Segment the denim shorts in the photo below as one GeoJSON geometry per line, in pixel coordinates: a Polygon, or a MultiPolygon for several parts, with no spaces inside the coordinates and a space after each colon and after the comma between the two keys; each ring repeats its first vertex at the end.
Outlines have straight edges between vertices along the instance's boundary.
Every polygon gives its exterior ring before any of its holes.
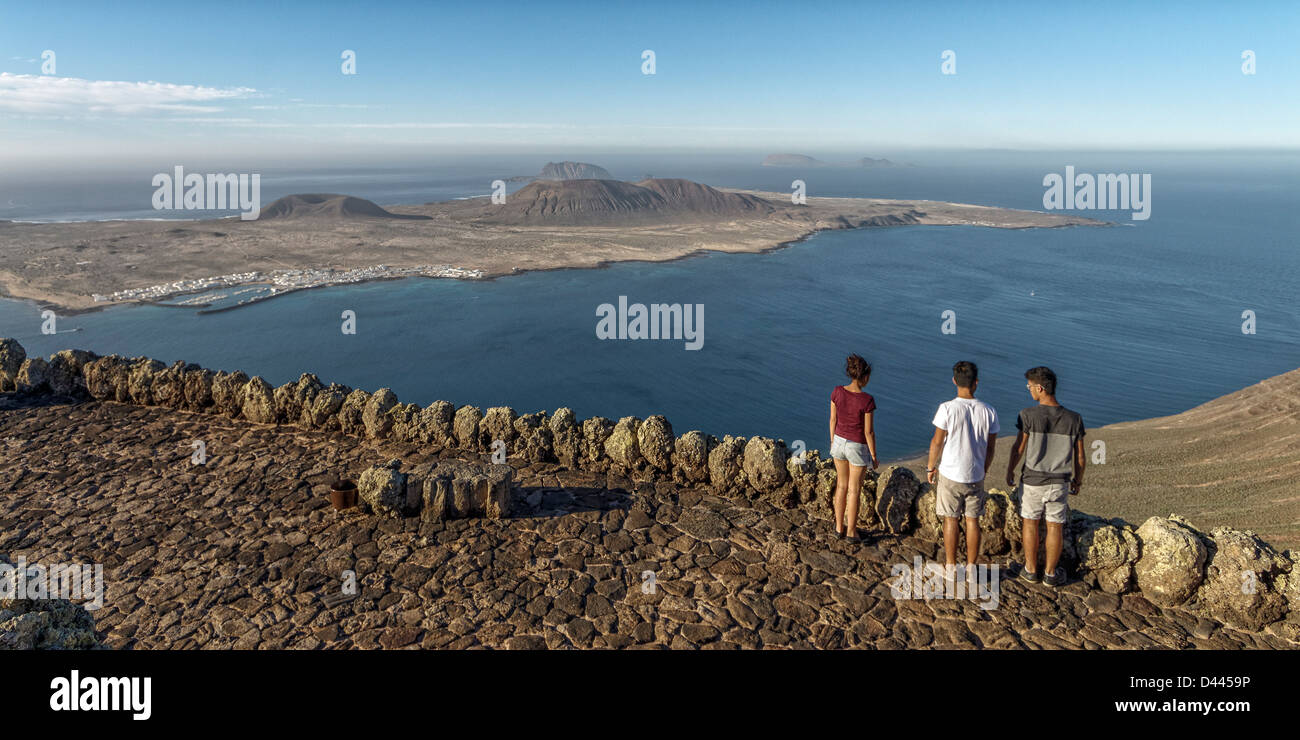
{"type": "Polygon", "coordinates": [[[836,460],[846,460],[852,465],[860,467],[867,467],[871,465],[871,457],[868,446],[862,443],[852,442],[835,434],[832,441],[830,452],[832,458],[836,460]]]}

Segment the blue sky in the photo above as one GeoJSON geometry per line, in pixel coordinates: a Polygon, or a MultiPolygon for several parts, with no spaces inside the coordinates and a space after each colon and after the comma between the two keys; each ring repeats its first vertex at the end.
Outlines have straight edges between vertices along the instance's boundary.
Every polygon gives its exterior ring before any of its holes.
{"type": "Polygon", "coordinates": [[[662,148],[679,149],[857,150],[865,154],[917,148],[1111,149],[1144,148],[1296,148],[1300,141],[1300,3],[1227,4],[1099,3],[968,3],[690,2],[584,3],[555,0],[545,3],[211,3],[10,3],[0,14],[0,158],[87,158],[169,152],[345,152],[417,147],[428,152],[662,148]],[[357,75],[340,73],[342,50],[357,52],[357,75]],[[941,52],[955,51],[957,75],[941,75],[941,52]],[[643,49],[656,53],[656,75],[641,74],[643,49]],[[55,51],[55,75],[41,75],[41,52],[55,51]],[[1255,51],[1257,74],[1243,75],[1241,53],[1255,51]]]}

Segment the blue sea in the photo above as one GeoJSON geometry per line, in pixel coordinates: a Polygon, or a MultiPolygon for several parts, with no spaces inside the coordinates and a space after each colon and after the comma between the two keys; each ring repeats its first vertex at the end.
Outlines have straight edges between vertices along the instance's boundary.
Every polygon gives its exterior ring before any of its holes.
{"type": "MultiPolygon", "coordinates": [[[[756,166],[762,157],[584,155],[568,157],[603,164],[618,178],[683,177],[719,186],[788,191],[795,176],[806,181],[809,195],[920,198],[1042,210],[1043,176],[1072,164],[1078,172],[1152,173],[1152,217],[1138,222],[1119,210],[1086,214],[1116,223],[1113,227],[1024,230],[927,226],[827,232],[767,254],[710,254],[661,264],[625,263],[602,269],[538,272],[479,282],[414,279],[303,291],[227,312],[201,315],[191,309],[133,306],[59,318],[59,335],[40,335],[40,309],[35,303],[0,299],[0,336],[18,337],[32,355],[73,347],[249,372],[278,385],[305,372],[360,388],[391,387],[405,402],[508,405],[522,412],[569,406],[581,417],[665,414],[677,431],[774,436],[826,451],[829,394],[843,379],[843,358],[854,351],[872,362],[879,451],[887,461],[923,451],[935,406],[953,395],[950,365],[965,358],[980,366],[979,396],[995,405],[1008,431],[1018,409],[1029,404],[1022,372],[1046,364],[1059,374],[1059,400],[1082,414],[1088,427],[1179,412],[1300,365],[1300,196],[1297,192],[1300,158],[1293,154],[1055,153],[986,152],[970,154],[911,153],[897,158],[917,166],[874,170],[817,169],[805,172],[756,166]],[[628,302],[704,304],[704,347],[689,352],[682,341],[601,340],[596,336],[597,306],[628,302]],[[357,312],[356,335],[339,331],[344,310],[357,312]],[[942,333],[945,311],[956,313],[956,333],[942,333]],[[1256,333],[1242,333],[1244,311],[1254,311],[1256,333]]],[[[492,179],[537,172],[546,157],[490,160],[458,160],[392,168],[263,172],[263,202],[291,192],[343,192],[390,205],[486,194],[492,179]]],[[[148,172],[104,175],[93,185],[0,178],[0,209],[0,218],[47,221],[150,216],[148,172]]]]}

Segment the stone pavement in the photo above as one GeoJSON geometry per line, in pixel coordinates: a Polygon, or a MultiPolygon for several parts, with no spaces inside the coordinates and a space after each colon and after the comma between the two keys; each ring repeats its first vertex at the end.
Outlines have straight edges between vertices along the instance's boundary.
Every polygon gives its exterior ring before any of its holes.
{"type": "Polygon", "coordinates": [[[1110,595],[1075,581],[1057,590],[1016,581],[1004,566],[995,609],[965,599],[895,599],[887,582],[893,565],[935,559],[941,545],[931,539],[868,532],[861,546],[840,540],[804,506],[784,511],[766,503],[716,496],[706,486],[636,482],[616,475],[573,471],[515,460],[516,500],[512,517],[423,522],[331,510],[327,484],[337,476],[356,478],[369,466],[395,457],[412,466],[439,458],[412,446],[153,407],[0,395],[0,553],[32,563],[103,563],[106,589],[104,606],[93,613],[96,630],[108,647],[138,649],[421,648],[1030,648],[1296,648],[1277,635],[1241,631],[1179,609],[1159,608],[1136,594],[1110,595]],[[206,464],[191,464],[192,440],[206,443],[206,464]],[[342,594],[347,570],[356,573],[356,595],[342,594]]]}

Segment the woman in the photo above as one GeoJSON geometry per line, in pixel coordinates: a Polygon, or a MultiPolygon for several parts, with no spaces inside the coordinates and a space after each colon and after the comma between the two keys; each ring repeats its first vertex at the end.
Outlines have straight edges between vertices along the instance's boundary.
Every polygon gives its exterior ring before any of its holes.
{"type": "Polygon", "coordinates": [[[871,366],[860,355],[852,354],[847,358],[845,371],[851,382],[835,388],[832,394],[830,411],[831,453],[836,469],[836,489],[833,502],[836,536],[844,538],[846,526],[850,542],[861,542],[856,529],[863,474],[867,467],[877,468],[873,415],[876,407],[874,398],[862,390],[870,380],[871,366]]]}

